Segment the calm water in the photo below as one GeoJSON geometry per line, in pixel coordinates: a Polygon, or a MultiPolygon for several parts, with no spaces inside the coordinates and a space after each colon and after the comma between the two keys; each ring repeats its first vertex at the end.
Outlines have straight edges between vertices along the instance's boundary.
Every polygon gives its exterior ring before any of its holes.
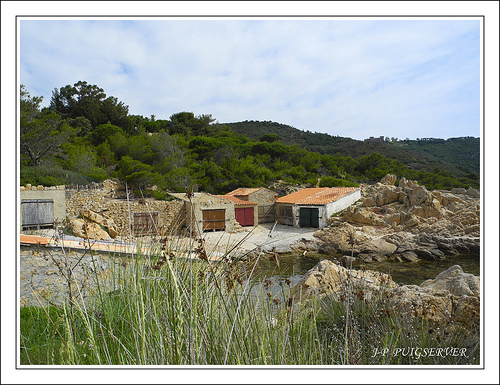
{"type": "MultiPolygon", "coordinates": [[[[433,279],[441,272],[454,265],[460,265],[465,272],[480,276],[480,256],[459,255],[457,256],[451,256],[441,260],[433,261],[404,262],[390,261],[364,263],[353,266],[354,269],[362,269],[378,271],[384,273],[390,274],[395,282],[401,285],[406,285],[410,284],[419,285],[424,281],[428,279],[433,279]]],[[[301,254],[292,254],[284,256],[280,256],[278,268],[276,261],[268,258],[260,260],[256,266],[253,276],[274,281],[281,279],[289,279],[293,284],[297,283],[306,272],[324,259],[328,259],[334,261],[338,261],[338,257],[329,256],[322,254],[316,254],[308,252],[305,256],[301,254]]],[[[250,263],[247,267],[247,272],[254,266],[250,263]]]]}

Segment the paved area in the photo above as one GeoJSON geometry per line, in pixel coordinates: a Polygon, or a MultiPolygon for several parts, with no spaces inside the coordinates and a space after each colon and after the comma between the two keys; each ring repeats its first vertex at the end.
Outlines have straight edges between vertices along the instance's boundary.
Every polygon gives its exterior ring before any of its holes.
{"type": "Polygon", "coordinates": [[[225,232],[208,232],[204,233],[204,237],[207,250],[219,252],[225,252],[231,250],[237,246],[239,250],[243,252],[256,251],[272,251],[274,247],[277,252],[281,253],[290,251],[292,245],[302,240],[310,241],[314,239],[314,234],[318,229],[304,228],[295,228],[290,226],[269,224],[262,224],[255,227],[250,227],[244,228],[244,232],[232,234],[225,232]]]}
{"type": "MultiPolygon", "coordinates": [[[[205,244],[205,248],[210,258],[217,259],[224,255],[229,253],[234,256],[259,251],[268,252],[274,249],[279,253],[290,252],[293,244],[304,240],[313,241],[316,229],[306,228],[297,228],[271,223],[259,225],[255,227],[245,227],[241,233],[231,233],[223,231],[210,231],[202,233],[205,244]]],[[[81,238],[64,235],[62,241],[54,236],[54,230],[38,231],[31,236],[21,236],[21,243],[32,244],[40,243],[49,246],[61,246],[61,242],[66,247],[77,249],[85,249],[89,247],[89,242],[81,238]]],[[[127,253],[137,253],[136,245],[115,241],[91,241],[91,246],[93,250],[127,253]]],[[[170,249],[179,252],[186,252],[186,257],[193,256],[192,252],[197,246],[195,239],[172,237],[168,241],[170,249]]],[[[151,243],[143,238],[141,247],[143,253],[147,254],[151,249],[151,243]]]]}

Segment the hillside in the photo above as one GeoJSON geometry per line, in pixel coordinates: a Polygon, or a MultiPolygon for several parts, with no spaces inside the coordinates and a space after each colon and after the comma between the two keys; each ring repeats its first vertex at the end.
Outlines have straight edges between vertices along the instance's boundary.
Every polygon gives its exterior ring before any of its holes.
{"type": "Polygon", "coordinates": [[[431,156],[456,166],[461,169],[469,169],[473,172],[479,174],[480,170],[480,138],[468,137],[460,137],[462,138],[438,139],[413,140],[398,142],[398,145],[408,146],[408,149],[431,156]]]}
{"type": "Polygon", "coordinates": [[[182,192],[189,188],[216,194],[223,194],[241,186],[252,187],[269,186],[279,181],[288,185],[357,186],[361,183],[375,183],[388,174],[415,181],[431,189],[478,188],[479,139],[461,138],[454,140],[430,140],[383,142],[368,142],[304,131],[279,123],[249,121],[225,124],[213,124],[215,120],[211,115],[198,115],[185,111],[173,114],[169,119],[163,120],[128,114],[128,107],[113,97],[107,97],[102,89],[81,80],[73,86],[67,85],[54,94],[49,107],[41,107],[42,98],[33,96],[21,85],[20,116],[20,185],[83,185],[111,178],[116,178],[127,183],[131,190],[140,196],[144,191],[158,199],[165,199],[167,192],[182,192]]]}
{"type": "Polygon", "coordinates": [[[480,164],[480,153],[479,138],[468,137],[463,138],[399,141],[394,143],[366,142],[338,136],[333,136],[323,133],[315,133],[308,131],[303,131],[285,124],[266,121],[243,121],[245,122],[224,123],[235,132],[257,141],[264,135],[271,134],[278,135],[282,143],[286,145],[296,145],[307,150],[330,155],[340,154],[344,156],[351,156],[355,159],[376,152],[386,157],[399,161],[411,169],[432,172],[439,170],[448,172],[458,177],[471,176],[475,174],[475,178],[479,178],[480,164]]]}

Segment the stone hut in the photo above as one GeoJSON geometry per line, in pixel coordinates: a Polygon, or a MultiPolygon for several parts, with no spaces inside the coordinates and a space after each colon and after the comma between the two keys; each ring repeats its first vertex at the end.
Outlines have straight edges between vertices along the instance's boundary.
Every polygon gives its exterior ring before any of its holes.
{"type": "Polygon", "coordinates": [[[21,230],[29,228],[33,228],[54,227],[55,223],[62,223],[66,217],[66,207],[65,186],[54,186],[50,187],[38,186],[32,186],[29,184],[20,188],[20,201],[21,205],[20,216],[20,224],[21,230]]]}
{"type": "Polygon", "coordinates": [[[234,205],[235,215],[236,220],[240,226],[254,226],[258,224],[258,215],[257,204],[251,201],[241,199],[235,196],[227,195],[218,195],[218,197],[232,201],[234,205]]]}
{"type": "Polygon", "coordinates": [[[253,202],[257,205],[258,223],[266,223],[275,221],[275,203],[278,196],[277,192],[261,187],[259,188],[239,188],[226,194],[228,196],[234,196],[240,199],[253,202]]]}
{"type": "Polygon", "coordinates": [[[234,203],[230,200],[206,193],[202,192],[195,192],[191,198],[188,198],[185,193],[171,193],[169,194],[183,201],[185,206],[186,218],[186,225],[193,233],[198,234],[204,231],[214,230],[224,230],[233,233],[236,229],[236,225],[234,203]]]}

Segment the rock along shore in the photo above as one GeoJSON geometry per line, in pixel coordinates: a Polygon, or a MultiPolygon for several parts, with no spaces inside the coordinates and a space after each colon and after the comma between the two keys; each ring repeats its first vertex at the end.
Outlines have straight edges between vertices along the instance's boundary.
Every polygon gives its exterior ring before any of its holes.
{"type": "Polygon", "coordinates": [[[358,262],[379,261],[391,258],[399,261],[436,260],[450,255],[465,254],[480,255],[480,193],[473,189],[454,189],[450,191],[435,190],[431,192],[416,182],[401,178],[398,187],[394,183],[397,178],[393,175],[388,175],[375,185],[362,185],[362,199],[347,209],[340,215],[331,219],[329,226],[315,233],[316,242],[304,244],[302,248],[315,250],[327,254],[352,255],[358,262]]]}

